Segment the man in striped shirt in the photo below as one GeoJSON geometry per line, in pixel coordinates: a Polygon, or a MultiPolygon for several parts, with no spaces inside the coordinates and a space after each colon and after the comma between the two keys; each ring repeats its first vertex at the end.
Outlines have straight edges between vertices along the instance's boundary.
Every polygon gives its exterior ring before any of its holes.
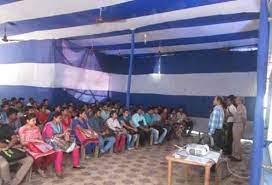
{"type": "Polygon", "coordinates": [[[208,133],[211,139],[211,142],[212,148],[214,144],[215,149],[222,149],[224,143],[223,142],[223,132],[222,127],[223,129],[224,115],[224,110],[222,104],[223,104],[223,100],[222,97],[216,96],[214,99],[213,103],[214,107],[212,112],[210,116],[208,128],[208,133]]]}

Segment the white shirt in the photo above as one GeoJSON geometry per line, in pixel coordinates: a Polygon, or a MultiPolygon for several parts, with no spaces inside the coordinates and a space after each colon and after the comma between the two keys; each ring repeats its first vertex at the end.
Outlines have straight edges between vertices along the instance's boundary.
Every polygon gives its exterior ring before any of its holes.
{"type": "Polygon", "coordinates": [[[115,131],[116,129],[117,131],[116,127],[119,128],[121,128],[120,124],[118,120],[118,119],[109,118],[106,123],[107,123],[107,124],[110,129],[115,131]]]}
{"type": "Polygon", "coordinates": [[[231,113],[228,117],[227,119],[227,123],[231,123],[235,122],[234,116],[235,117],[237,113],[237,111],[236,107],[232,104],[227,107],[227,112],[228,114],[231,113]]]}

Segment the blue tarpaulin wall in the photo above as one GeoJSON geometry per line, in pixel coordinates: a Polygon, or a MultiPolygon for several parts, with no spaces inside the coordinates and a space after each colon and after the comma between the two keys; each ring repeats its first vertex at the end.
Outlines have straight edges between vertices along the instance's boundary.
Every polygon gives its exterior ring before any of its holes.
{"type": "MultiPolygon", "coordinates": [[[[38,99],[48,97],[53,103],[57,104],[76,99],[87,102],[100,101],[109,98],[125,103],[129,58],[98,53],[88,48],[74,48],[71,42],[64,40],[49,40],[45,41],[33,41],[0,45],[0,51],[6,55],[0,55],[2,74],[6,77],[2,80],[0,88],[0,96],[5,97],[20,96],[27,97],[31,96],[38,99]]],[[[255,101],[256,89],[256,51],[241,52],[217,49],[219,50],[208,50],[181,52],[168,55],[159,55],[137,56],[134,58],[131,88],[131,103],[147,106],[150,105],[160,105],[174,107],[183,106],[190,115],[198,117],[207,117],[211,108],[212,97],[218,95],[227,96],[231,94],[245,97],[249,119],[252,120],[255,101]]]]}
{"type": "Polygon", "coordinates": [[[185,0],[181,1],[171,0],[140,0],[115,0],[91,1],[85,0],[69,1],[57,1],[52,7],[52,2],[44,0],[38,1],[32,0],[26,1],[4,0],[0,2],[0,32],[9,39],[25,40],[25,42],[13,43],[0,41],[0,97],[7,97],[18,96],[27,97],[31,96],[39,100],[48,97],[53,105],[72,101],[77,102],[81,101],[86,102],[102,101],[108,98],[124,103],[129,99],[131,104],[177,106],[182,106],[191,116],[200,117],[208,117],[211,106],[212,97],[217,95],[226,96],[231,94],[244,97],[248,111],[248,118],[253,121],[255,101],[257,96],[255,114],[254,149],[251,184],[258,184],[260,175],[256,166],[260,167],[261,162],[260,147],[263,138],[262,101],[264,90],[265,60],[267,55],[266,40],[264,36],[267,32],[266,25],[267,12],[262,11],[261,18],[262,28],[258,34],[259,29],[260,1],[265,8],[266,0],[185,0]],[[257,53],[253,51],[240,52],[230,51],[229,48],[244,47],[256,47],[257,43],[260,37],[258,57],[258,71],[257,67],[257,53]],[[129,68],[132,73],[128,78],[129,68]],[[129,59],[130,54],[135,57],[129,59]]]}

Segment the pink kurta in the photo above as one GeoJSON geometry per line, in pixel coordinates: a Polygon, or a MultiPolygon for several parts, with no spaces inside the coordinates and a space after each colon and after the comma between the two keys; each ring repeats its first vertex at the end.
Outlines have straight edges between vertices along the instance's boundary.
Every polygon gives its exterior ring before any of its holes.
{"type": "MultiPolygon", "coordinates": [[[[36,127],[29,128],[25,125],[19,129],[19,133],[20,139],[22,143],[27,143],[32,141],[33,140],[42,140],[42,138],[39,127],[35,126],[36,127]]],[[[50,155],[55,153],[54,149],[45,153],[40,152],[38,153],[30,151],[27,147],[26,150],[34,159],[38,159],[38,158],[50,155]]],[[[44,143],[44,144],[48,145],[45,143],[44,143]]]]}

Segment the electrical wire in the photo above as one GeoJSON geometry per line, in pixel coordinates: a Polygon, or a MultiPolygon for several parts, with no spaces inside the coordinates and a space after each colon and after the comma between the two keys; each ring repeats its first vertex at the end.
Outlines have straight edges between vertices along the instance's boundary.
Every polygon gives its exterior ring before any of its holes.
{"type": "Polygon", "coordinates": [[[221,162],[224,161],[225,161],[227,165],[227,169],[230,173],[232,175],[238,178],[243,179],[249,179],[249,176],[243,176],[238,174],[240,173],[230,168],[229,161],[228,159],[224,158],[223,159],[222,157],[221,162]]]}

